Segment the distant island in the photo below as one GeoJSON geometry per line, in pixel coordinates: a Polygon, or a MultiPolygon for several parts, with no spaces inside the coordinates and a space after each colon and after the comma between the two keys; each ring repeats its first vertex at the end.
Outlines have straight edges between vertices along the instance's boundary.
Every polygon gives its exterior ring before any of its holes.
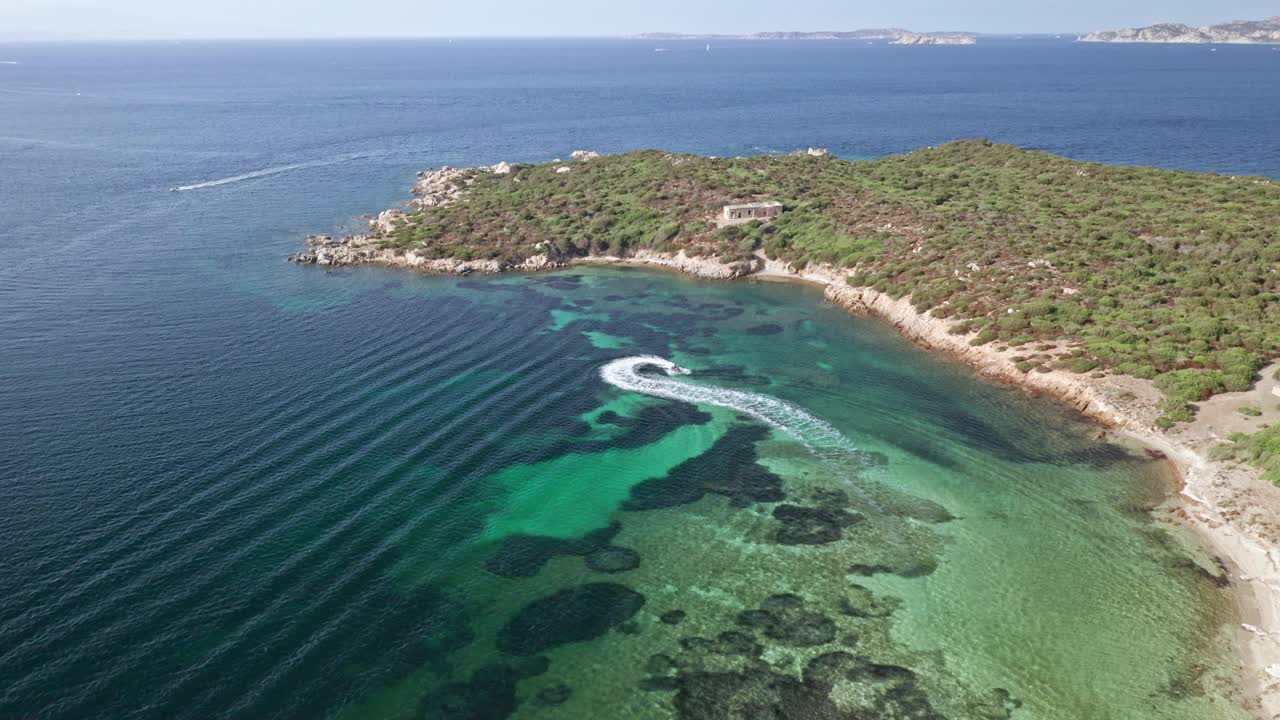
{"type": "Polygon", "coordinates": [[[1145,27],[1095,32],[1080,39],[1084,42],[1139,43],[1231,44],[1280,44],[1280,15],[1265,20],[1249,21],[1236,21],[1198,28],[1179,23],[1160,23],[1145,27]]]}
{"type": "Polygon", "coordinates": [[[644,33],[630,38],[640,40],[849,40],[860,40],[865,41],[888,40],[890,44],[905,45],[971,45],[976,43],[977,34],[964,32],[942,32],[920,33],[900,28],[881,28],[847,31],[781,32],[763,32],[748,34],[690,34],[668,33],[644,33]]]}

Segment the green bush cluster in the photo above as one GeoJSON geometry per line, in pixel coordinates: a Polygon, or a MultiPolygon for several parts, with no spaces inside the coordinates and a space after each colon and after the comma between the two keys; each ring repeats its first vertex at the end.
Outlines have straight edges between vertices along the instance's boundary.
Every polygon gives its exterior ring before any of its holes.
{"type": "Polygon", "coordinates": [[[1236,433],[1230,437],[1231,443],[1218,446],[1212,453],[1213,458],[1221,460],[1234,459],[1252,464],[1262,469],[1264,478],[1276,484],[1280,484],[1280,425],[1274,425],[1253,434],[1236,433]]]}

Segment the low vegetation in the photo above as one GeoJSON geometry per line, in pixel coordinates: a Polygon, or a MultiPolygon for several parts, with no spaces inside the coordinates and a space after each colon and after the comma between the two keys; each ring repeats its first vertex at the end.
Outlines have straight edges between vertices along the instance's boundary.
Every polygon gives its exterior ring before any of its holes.
{"type": "Polygon", "coordinates": [[[1238,460],[1258,466],[1263,470],[1263,478],[1280,485],[1280,425],[1273,425],[1253,434],[1238,433],[1230,436],[1231,443],[1221,445],[1214,449],[1212,456],[1219,460],[1238,460]]]}
{"type": "Polygon", "coordinates": [[[1280,355],[1280,186],[1270,180],[1084,163],[983,141],[964,141],[874,161],[851,162],[829,157],[792,156],[719,159],[646,151],[575,163],[559,174],[555,165],[516,166],[511,174],[473,173],[473,185],[460,203],[412,212],[382,240],[388,245],[435,257],[522,259],[540,253],[566,257],[647,249],[742,260],[758,252],[796,264],[821,263],[848,269],[851,283],[910,298],[917,308],[963,322],[957,331],[975,334],[973,344],[998,343],[1023,350],[1051,341],[1066,351],[1019,360],[1026,371],[1064,368],[1078,373],[1115,372],[1151,379],[1165,394],[1163,425],[1191,419],[1196,403],[1216,393],[1248,388],[1264,359],[1280,355]],[[710,221],[724,204],[759,199],[780,200],[786,211],[776,223],[719,229],[710,221]]]}

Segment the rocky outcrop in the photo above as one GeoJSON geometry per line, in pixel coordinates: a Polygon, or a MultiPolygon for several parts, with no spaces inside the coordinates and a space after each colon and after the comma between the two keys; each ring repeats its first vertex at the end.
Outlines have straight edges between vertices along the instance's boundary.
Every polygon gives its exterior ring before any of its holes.
{"type": "Polygon", "coordinates": [[[595,151],[583,150],[577,150],[572,152],[570,157],[575,161],[589,161],[601,157],[601,154],[595,151]]]}
{"type": "Polygon", "coordinates": [[[291,262],[329,267],[339,267],[374,264],[433,273],[465,275],[474,273],[489,274],[517,271],[538,271],[563,267],[565,263],[557,261],[545,254],[534,255],[518,263],[508,263],[496,259],[464,260],[453,258],[427,258],[412,250],[403,252],[384,247],[380,238],[364,235],[341,237],[315,235],[306,237],[307,249],[287,258],[291,262]]]}
{"type": "Polygon", "coordinates": [[[1085,42],[1142,43],[1232,44],[1280,44],[1280,15],[1265,20],[1253,21],[1238,21],[1198,28],[1179,23],[1160,23],[1145,27],[1092,33],[1080,39],[1085,42]]]}
{"type": "Polygon", "coordinates": [[[433,171],[425,171],[418,173],[416,182],[412,190],[415,197],[410,203],[411,206],[426,208],[446,205],[456,200],[471,182],[475,170],[446,167],[433,171]]]}
{"type": "Polygon", "coordinates": [[[908,32],[900,35],[891,41],[891,45],[976,45],[976,37],[967,35],[945,35],[912,33],[908,32]]]}

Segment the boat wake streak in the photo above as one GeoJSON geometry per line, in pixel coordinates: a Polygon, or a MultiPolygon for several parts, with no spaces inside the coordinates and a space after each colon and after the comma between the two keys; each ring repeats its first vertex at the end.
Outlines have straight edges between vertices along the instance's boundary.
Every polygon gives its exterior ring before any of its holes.
{"type": "Polygon", "coordinates": [[[765,395],[680,381],[670,377],[691,374],[665,358],[654,356],[633,356],[609,362],[600,368],[599,375],[606,383],[625,390],[682,402],[719,406],[750,416],[783,432],[804,445],[848,494],[851,506],[884,538],[885,547],[894,549],[889,560],[905,567],[916,567],[918,559],[911,548],[916,541],[904,533],[903,518],[920,518],[927,522],[937,522],[938,516],[947,514],[940,506],[896,491],[874,469],[877,464],[869,454],[854,447],[849,439],[827,422],[788,402],[765,395]],[[642,368],[657,368],[666,374],[639,373],[642,368]]]}
{"type": "Polygon", "coordinates": [[[358,153],[319,160],[272,167],[267,168],[229,177],[192,184],[177,186],[170,189],[175,192],[181,192],[221,186],[258,178],[304,169],[338,164],[355,160],[377,156],[377,153],[358,153]]]}
{"type": "Polygon", "coordinates": [[[729,389],[683,382],[668,377],[690,373],[670,361],[657,356],[633,356],[609,362],[600,368],[600,376],[606,383],[625,390],[688,403],[713,405],[730,409],[748,415],[784,432],[803,444],[821,459],[842,465],[858,458],[858,452],[844,435],[828,423],[792,404],[769,396],[729,389]],[[653,367],[664,371],[667,376],[640,374],[640,368],[653,367]]]}

